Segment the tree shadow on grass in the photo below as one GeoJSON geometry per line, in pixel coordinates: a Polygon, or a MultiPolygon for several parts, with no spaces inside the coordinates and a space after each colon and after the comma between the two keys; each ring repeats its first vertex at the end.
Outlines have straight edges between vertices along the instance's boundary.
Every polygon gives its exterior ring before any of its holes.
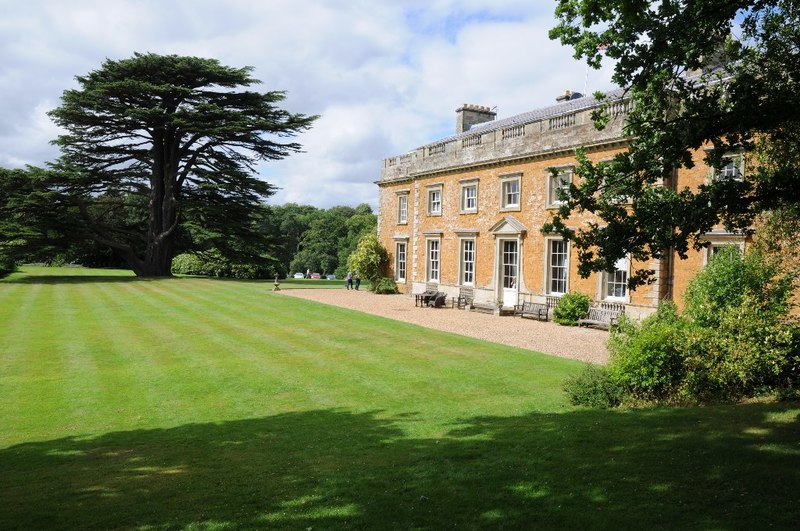
{"type": "Polygon", "coordinates": [[[387,418],[379,412],[353,413],[337,409],[301,412],[254,419],[105,434],[94,438],[69,437],[51,441],[26,443],[0,450],[0,528],[182,528],[188,526],[234,528],[361,528],[365,529],[452,528],[702,528],[747,529],[771,526],[792,528],[800,517],[800,404],[619,412],[587,411],[466,420],[439,440],[406,438],[400,428],[407,418],[387,418]]]}

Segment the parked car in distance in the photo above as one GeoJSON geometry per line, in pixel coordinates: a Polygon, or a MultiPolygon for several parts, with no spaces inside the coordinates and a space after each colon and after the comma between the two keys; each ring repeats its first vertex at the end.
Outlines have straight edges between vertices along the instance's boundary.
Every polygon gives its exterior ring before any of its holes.
{"type": "Polygon", "coordinates": [[[320,279],[321,277],[322,276],[318,273],[314,272],[315,273],[311,273],[310,278],[313,279],[320,279]]]}
{"type": "Polygon", "coordinates": [[[336,276],[334,274],[330,274],[326,276],[327,280],[336,280],[336,276]]]}
{"type": "Polygon", "coordinates": [[[296,272],[293,276],[293,278],[297,279],[301,279],[304,278],[304,274],[301,272],[296,272]]]}

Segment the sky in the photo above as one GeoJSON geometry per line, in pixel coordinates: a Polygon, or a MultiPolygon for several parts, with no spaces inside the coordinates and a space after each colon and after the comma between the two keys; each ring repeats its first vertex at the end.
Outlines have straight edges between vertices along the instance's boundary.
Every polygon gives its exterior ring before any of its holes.
{"type": "Polygon", "coordinates": [[[106,59],[125,59],[137,52],[208,57],[232,67],[253,66],[253,76],[263,82],[258,90],[286,90],[288,96],[281,106],[292,113],[321,116],[311,129],[297,137],[305,152],[258,166],[259,176],[279,188],[269,204],[292,202],[322,207],[368,203],[375,209],[382,161],[455,133],[455,109],[466,103],[493,107],[500,119],[555,103],[555,97],[567,90],[589,92],[612,89],[610,65],[596,72],[573,58],[571,49],[547,38],[548,30],[555,25],[555,0],[99,0],[0,0],[0,167],[41,166],[58,158],[58,150],[49,143],[60,133],[45,113],[59,105],[62,91],[79,87],[74,78],[98,69],[106,59]]]}

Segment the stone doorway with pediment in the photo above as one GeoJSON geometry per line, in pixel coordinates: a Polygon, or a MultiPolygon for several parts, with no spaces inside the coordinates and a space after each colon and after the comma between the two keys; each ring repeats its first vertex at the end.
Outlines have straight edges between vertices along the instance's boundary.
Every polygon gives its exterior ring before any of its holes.
{"type": "Polygon", "coordinates": [[[489,231],[495,236],[494,269],[494,276],[495,296],[497,301],[502,300],[502,306],[506,308],[513,308],[518,302],[522,279],[522,258],[523,243],[528,228],[512,216],[506,216],[494,225],[489,231]]]}

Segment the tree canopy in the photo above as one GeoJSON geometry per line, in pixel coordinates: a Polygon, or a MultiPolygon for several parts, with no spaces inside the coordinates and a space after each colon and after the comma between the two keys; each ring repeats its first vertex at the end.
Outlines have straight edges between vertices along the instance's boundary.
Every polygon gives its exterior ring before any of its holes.
{"type": "Polygon", "coordinates": [[[388,253],[381,243],[376,233],[370,232],[362,237],[359,241],[355,250],[349,257],[347,263],[348,269],[363,277],[370,281],[373,290],[377,287],[379,279],[384,275],[388,268],[389,264],[389,260],[388,253]]]}
{"type": "Polygon", "coordinates": [[[368,204],[361,204],[354,208],[347,206],[335,206],[326,210],[287,204],[282,207],[272,208],[273,214],[284,219],[280,224],[281,234],[286,235],[295,231],[295,239],[287,238],[286,244],[292,248],[284,255],[288,256],[288,272],[304,272],[309,269],[324,274],[334,274],[341,278],[346,274],[348,257],[354,252],[361,237],[369,233],[375,233],[377,218],[368,204]]]}
{"type": "Polygon", "coordinates": [[[257,229],[263,199],[274,193],[274,187],[256,176],[259,161],[281,159],[302,149],[290,138],[309,128],[316,117],[290,113],[277,106],[286,97],[283,91],[260,92],[241,89],[258,84],[249,67],[231,68],[213,59],[137,53],[130,59],[106,60],[100,69],[76,78],[80,88],[64,91],[61,106],[50,112],[51,118],[66,131],[53,142],[61,148],[61,157],[51,168],[48,188],[56,205],[72,212],[81,225],[79,233],[113,249],[139,276],[166,276],[178,247],[215,249],[223,253],[245,254],[260,247],[251,243],[264,239],[257,229]]]}
{"type": "MultiPolygon", "coordinates": [[[[689,248],[703,246],[703,235],[720,223],[730,230],[748,231],[759,213],[793,207],[800,197],[800,4],[795,0],[752,1],[684,0],[644,2],[636,0],[559,0],[556,12],[559,23],[549,34],[575,50],[575,58],[583,58],[594,68],[607,58],[615,61],[613,81],[625,89],[633,104],[624,132],[631,138],[628,150],[608,162],[591,163],[582,151],[578,153],[580,183],[571,185],[565,205],[544,229],[556,231],[574,242],[578,249],[580,274],[613,269],[613,263],[627,255],[641,261],[660,257],[667,249],[675,249],[684,259],[689,248]],[[726,154],[744,153],[748,170],[744,179],[715,180],[694,191],[668,186],[675,170],[694,166],[696,152],[705,149],[705,162],[719,169],[726,154]],[[573,211],[594,213],[601,221],[576,230],[567,227],[565,221],[573,211]],[[630,205],[621,204],[620,197],[629,198],[630,205]]],[[[633,286],[646,282],[652,273],[643,269],[630,277],[633,286]]],[[[594,114],[597,127],[602,127],[609,115],[602,110],[594,114]]]]}

